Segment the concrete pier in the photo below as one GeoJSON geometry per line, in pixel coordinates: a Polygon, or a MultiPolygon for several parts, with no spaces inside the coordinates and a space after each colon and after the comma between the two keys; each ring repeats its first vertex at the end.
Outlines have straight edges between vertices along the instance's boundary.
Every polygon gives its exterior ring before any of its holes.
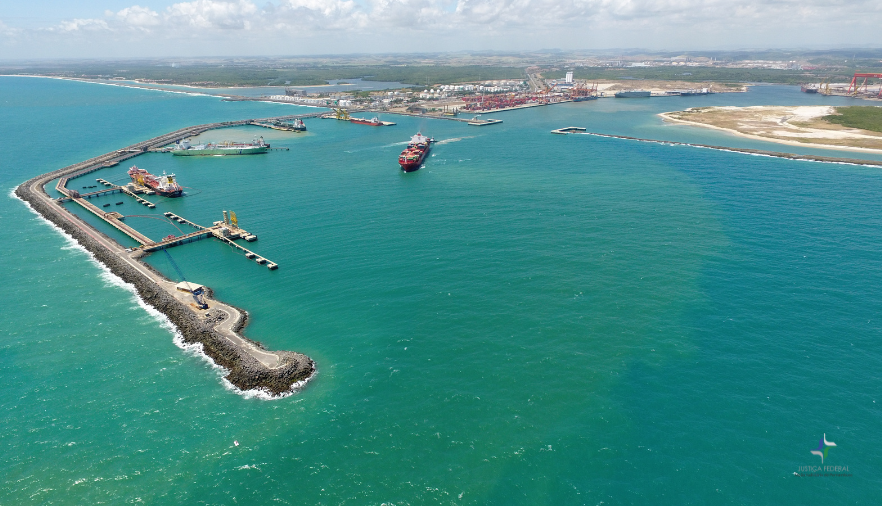
{"type": "Polygon", "coordinates": [[[118,230],[124,233],[138,242],[143,246],[155,243],[150,239],[133,228],[127,225],[121,221],[123,217],[120,213],[114,212],[106,212],[82,198],[77,197],[70,199],[80,205],[100,218],[118,230]]]}

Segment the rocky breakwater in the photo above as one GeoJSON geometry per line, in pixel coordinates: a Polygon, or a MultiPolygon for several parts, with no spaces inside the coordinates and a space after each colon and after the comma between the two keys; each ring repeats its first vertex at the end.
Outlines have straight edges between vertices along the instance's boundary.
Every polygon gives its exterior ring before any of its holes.
{"type": "Polygon", "coordinates": [[[205,318],[177,299],[163,284],[173,284],[129,254],[112,239],[93,228],[53,200],[44,190],[44,186],[53,179],[73,173],[83,166],[79,164],[31,179],[16,188],[15,194],[30,205],[39,214],[65,231],[117,276],[134,286],[142,300],[162,313],[177,327],[186,343],[200,343],[205,354],[227,371],[225,377],[230,383],[242,390],[259,390],[275,397],[282,396],[310,379],[316,371],[315,364],[309,357],[295,352],[266,350],[258,343],[250,340],[239,334],[247,322],[247,313],[220,302],[216,306],[226,311],[228,318],[205,318]],[[227,322],[230,317],[236,321],[227,322]]]}

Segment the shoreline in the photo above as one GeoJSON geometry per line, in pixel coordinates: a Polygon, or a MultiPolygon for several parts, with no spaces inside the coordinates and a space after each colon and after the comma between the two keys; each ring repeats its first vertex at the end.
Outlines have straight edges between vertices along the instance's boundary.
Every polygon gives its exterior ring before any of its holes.
{"type": "MultiPolygon", "coordinates": [[[[45,185],[56,178],[79,172],[85,168],[101,164],[109,159],[129,155],[125,150],[130,149],[144,153],[151,142],[166,136],[161,136],[118,151],[114,151],[67,167],[36,176],[17,186],[13,193],[33,211],[79,245],[114,276],[133,289],[138,299],[163,315],[175,328],[183,344],[201,348],[201,353],[216,366],[224,369],[223,379],[244,394],[275,399],[285,397],[300,388],[313,378],[316,371],[315,362],[304,354],[286,351],[270,351],[240,333],[248,324],[248,312],[216,300],[211,293],[207,298],[213,308],[201,316],[175,296],[174,283],[140,260],[140,250],[131,256],[123,246],[56,202],[45,190],[45,185]]],[[[181,130],[187,132],[206,127],[202,125],[181,130]]]]}
{"type": "Polygon", "coordinates": [[[869,153],[874,154],[882,154],[882,149],[843,146],[815,143],[806,143],[795,141],[790,141],[744,133],[733,129],[680,119],[670,117],[668,115],[679,111],[672,111],[657,114],[665,121],[717,130],[733,134],[740,137],[786,145],[812,148],[869,153]]]}

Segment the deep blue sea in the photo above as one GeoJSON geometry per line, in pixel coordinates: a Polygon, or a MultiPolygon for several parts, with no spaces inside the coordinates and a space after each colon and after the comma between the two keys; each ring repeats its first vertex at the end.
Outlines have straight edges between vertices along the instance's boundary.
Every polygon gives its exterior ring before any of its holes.
{"type": "MultiPolygon", "coordinates": [[[[782,146],[688,126],[665,125],[655,114],[700,105],[853,104],[852,100],[802,94],[795,87],[761,86],[744,93],[634,100],[607,99],[493,114],[505,123],[488,127],[389,115],[395,127],[373,128],[330,120],[307,120],[308,133],[296,134],[249,127],[208,132],[208,140],[248,140],[257,135],[289,150],[248,157],[181,158],[154,152],[132,161],[152,173],[174,172],[189,195],[147,209],[118,194],[94,200],[130,216],[126,221],[154,239],[179,231],[156,217],[169,210],[206,226],[233,209],[241,226],[260,237],[250,248],[281,265],[271,272],[213,240],[197,242],[169,250],[189,280],[209,285],[220,299],[247,309],[253,319],[244,333],[271,348],[301,351],[316,360],[319,374],[305,389],[281,400],[265,400],[228,389],[210,363],[176,345],[174,329],[84,252],[10,194],[25,179],[191,124],[287,114],[311,109],[48,79],[0,77],[0,229],[3,233],[0,339],[0,470],[0,504],[326,504],[446,505],[877,504],[882,486],[882,319],[882,169],[787,160],[711,150],[548,132],[568,125],[618,135],[837,156],[868,156],[782,146]],[[439,140],[423,170],[403,175],[396,154],[417,130],[439,140]],[[830,443],[824,465],[847,467],[844,476],[796,476],[803,468],[822,465],[814,451],[824,436],[830,443]]],[[[71,182],[73,188],[124,178],[128,163],[71,182]]],[[[148,261],[173,279],[179,277],[162,255],[148,261]]],[[[128,246],[129,240],[98,222],[100,229],[128,246]]]]}

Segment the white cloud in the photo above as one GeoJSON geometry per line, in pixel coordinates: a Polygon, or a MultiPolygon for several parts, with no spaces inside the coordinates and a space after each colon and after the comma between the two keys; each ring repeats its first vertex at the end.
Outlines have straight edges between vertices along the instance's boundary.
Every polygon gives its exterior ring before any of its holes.
{"type": "Polygon", "coordinates": [[[17,34],[19,30],[12,28],[7,25],[0,19],[0,36],[7,37],[11,37],[17,34]]]}
{"type": "Polygon", "coordinates": [[[51,30],[62,32],[90,32],[108,30],[109,26],[105,20],[97,19],[80,19],[76,18],[71,20],[63,21],[57,26],[50,29],[51,30]]]}
{"type": "Polygon", "coordinates": [[[247,0],[241,0],[233,2],[214,0],[196,0],[191,2],[178,3],[168,7],[164,15],[165,22],[185,26],[189,28],[208,29],[249,29],[252,25],[252,20],[261,13],[255,4],[247,0]]]}
{"type": "Polygon", "coordinates": [[[188,50],[214,54],[227,47],[240,48],[238,54],[324,52],[401,51],[468,49],[522,49],[548,47],[581,48],[632,47],[692,49],[720,47],[876,44],[876,27],[882,19],[882,5],[868,0],[322,0],[190,0],[159,9],[138,5],[107,12],[103,18],[67,20],[39,31],[0,26],[0,35],[20,31],[15,39],[39,39],[39,34],[54,33],[58,39],[43,44],[58,43],[64,34],[79,34],[79,40],[94,39],[94,46],[122,51],[124,47],[137,48],[136,55],[177,52],[180,40],[188,40],[188,50]]]}
{"type": "Polygon", "coordinates": [[[161,28],[193,35],[192,30],[245,30],[266,31],[295,29],[311,33],[342,29],[349,33],[393,29],[419,32],[430,30],[449,32],[481,29],[499,31],[536,29],[553,31],[557,28],[574,26],[598,28],[600,23],[637,26],[646,25],[663,28],[675,24],[715,25],[736,28],[739,22],[746,29],[768,26],[786,27],[802,23],[814,24],[829,23],[831,19],[866,21],[868,15],[878,22],[880,8],[867,1],[769,0],[759,2],[746,0],[455,0],[369,0],[360,3],[350,0],[278,0],[259,7],[250,0],[194,0],[171,5],[161,13],[136,5],[106,15],[104,19],[76,19],[63,22],[54,28],[61,31],[161,28]]]}
{"type": "Polygon", "coordinates": [[[106,14],[107,17],[114,18],[127,26],[144,29],[156,26],[161,24],[160,14],[148,8],[135,5],[134,6],[123,9],[116,13],[109,11],[106,14]]]}

